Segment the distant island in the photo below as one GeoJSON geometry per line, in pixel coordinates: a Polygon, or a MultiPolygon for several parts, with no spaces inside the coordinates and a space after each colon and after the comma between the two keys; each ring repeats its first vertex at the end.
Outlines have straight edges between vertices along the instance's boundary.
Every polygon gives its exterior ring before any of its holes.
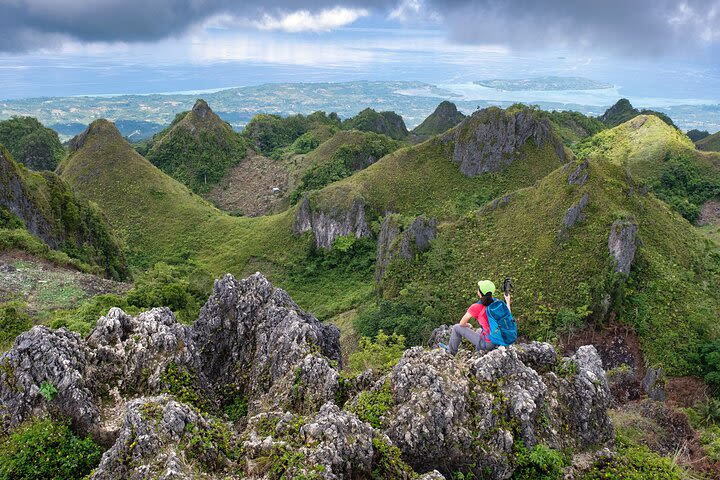
{"type": "Polygon", "coordinates": [[[581,77],[544,76],[527,79],[500,79],[484,80],[474,81],[475,84],[490,88],[507,91],[553,91],[576,90],[590,90],[612,88],[612,84],[597,81],[581,77]]]}

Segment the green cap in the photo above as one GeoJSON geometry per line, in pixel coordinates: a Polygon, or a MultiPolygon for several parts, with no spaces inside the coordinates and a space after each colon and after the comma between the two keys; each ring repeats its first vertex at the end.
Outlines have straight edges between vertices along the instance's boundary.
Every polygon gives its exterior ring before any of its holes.
{"type": "Polygon", "coordinates": [[[477,282],[478,288],[482,294],[493,293],[494,293],[496,287],[495,286],[493,282],[489,280],[482,280],[477,282]]]}

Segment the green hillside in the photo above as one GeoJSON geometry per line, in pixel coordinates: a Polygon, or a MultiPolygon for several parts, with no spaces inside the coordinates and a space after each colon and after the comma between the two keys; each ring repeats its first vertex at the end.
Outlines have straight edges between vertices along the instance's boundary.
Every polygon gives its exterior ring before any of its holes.
{"type": "Polygon", "coordinates": [[[297,151],[293,153],[305,153],[318,145],[325,134],[324,128],[312,133],[310,132],[324,126],[338,128],[340,127],[340,121],[336,113],[331,113],[327,116],[325,112],[318,111],[306,116],[298,114],[286,117],[268,114],[259,114],[254,116],[244,129],[242,135],[250,141],[254,148],[266,155],[278,157],[284,153],[283,148],[287,147],[299,140],[301,150],[306,148],[306,152],[297,151]]]}
{"type": "Polygon", "coordinates": [[[610,127],[615,127],[632,119],[639,115],[654,115],[659,118],[668,125],[672,127],[677,128],[671,118],[664,113],[646,109],[641,111],[633,107],[627,99],[623,98],[607,109],[605,113],[601,116],[597,118],[606,125],[610,127]]]}
{"type": "Polygon", "coordinates": [[[630,174],[647,185],[656,195],[675,207],[688,220],[695,221],[699,214],[700,206],[709,199],[720,195],[720,154],[712,152],[699,152],[689,138],[677,129],[671,127],[653,115],[640,115],[614,128],[603,131],[581,142],[575,149],[579,157],[600,156],[625,166],[630,174]]]}
{"type": "Polygon", "coordinates": [[[693,129],[686,132],[686,135],[695,143],[711,135],[710,134],[707,130],[705,130],[693,129]]]}
{"type": "Polygon", "coordinates": [[[197,100],[192,110],[179,114],[171,126],[155,135],[148,143],[141,146],[140,150],[150,162],[172,177],[184,184],[196,192],[207,192],[247,155],[247,148],[244,139],[214,113],[204,100],[197,100]]]}
{"type": "Polygon", "coordinates": [[[673,375],[694,372],[694,355],[701,344],[719,333],[715,320],[720,314],[720,253],[699,235],[692,226],[655,198],[638,193],[638,187],[626,178],[624,167],[597,158],[587,165],[588,181],[583,185],[570,185],[567,178],[581,163],[558,169],[531,187],[514,192],[507,201],[456,222],[443,224],[430,251],[413,261],[399,260],[390,265],[384,280],[385,304],[361,317],[356,324],[365,335],[378,328],[399,327],[401,332],[411,335],[424,323],[426,332],[436,324],[456,322],[474,298],[474,282],[479,277],[489,277],[498,283],[506,276],[511,276],[517,286],[513,306],[522,333],[533,338],[548,338],[583,326],[588,315],[602,321],[603,303],[617,312],[620,320],[636,327],[646,356],[652,363],[663,364],[673,375]],[[639,245],[628,283],[623,287],[621,274],[614,273],[614,263],[608,248],[609,235],[614,221],[637,223],[639,245]],[[588,200],[579,221],[567,230],[568,236],[564,242],[559,235],[566,212],[586,195],[588,200]]]}
{"type": "Polygon", "coordinates": [[[343,121],[342,126],[345,129],[352,129],[383,134],[397,140],[402,140],[408,136],[408,132],[402,117],[394,112],[388,111],[378,112],[371,108],[366,108],[355,116],[343,121]]]}
{"type": "Polygon", "coordinates": [[[696,145],[699,150],[716,152],[720,152],[720,131],[705,137],[696,142],[696,145]]]}
{"type": "Polygon", "coordinates": [[[44,126],[33,117],[14,117],[7,120],[0,121],[0,143],[6,147],[17,162],[21,163],[31,170],[54,170],[65,154],[65,150],[56,132],[44,126]]]}
{"type": "Polygon", "coordinates": [[[73,265],[87,270],[89,265],[95,266],[94,270],[116,279],[124,279],[128,274],[127,265],[118,242],[99,211],[92,205],[77,198],[68,185],[54,173],[48,171],[34,172],[15,162],[11,154],[0,144],[0,250],[17,249],[42,257],[61,264],[73,265]]]}
{"type": "Polygon", "coordinates": [[[463,113],[458,111],[456,105],[448,101],[443,101],[438,106],[433,113],[426,118],[422,123],[412,130],[412,134],[427,137],[443,133],[461,122],[466,117],[463,113]]]}

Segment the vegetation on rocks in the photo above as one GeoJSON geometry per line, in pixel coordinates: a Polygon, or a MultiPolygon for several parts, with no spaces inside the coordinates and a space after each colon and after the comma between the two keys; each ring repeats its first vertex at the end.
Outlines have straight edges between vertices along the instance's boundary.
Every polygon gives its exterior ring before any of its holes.
{"type": "Polygon", "coordinates": [[[401,140],[407,137],[408,132],[402,117],[394,112],[389,111],[377,112],[371,108],[367,108],[359,113],[354,117],[343,120],[342,127],[349,130],[354,129],[362,131],[373,132],[386,135],[396,140],[401,140]]]}
{"type": "Polygon", "coordinates": [[[39,121],[32,117],[13,117],[7,120],[0,121],[0,141],[9,151],[16,161],[24,165],[31,170],[54,170],[65,155],[65,150],[56,132],[49,128],[44,127],[39,121]]]}
{"type": "Polygon", "coordinates": [[[266,155],[270,156],[280,151],[283,147],[287,147],[298,141],[300,142],[294,147],[298,150],[305,150],[315,142],[312,133],[300,140],[301,137],[317,127],[326,126],[340,127],[340,121],[335,112],[328,115],[324,112],[319,111],[307,116],[297,115],[282,117],[277,115],[263,114],[256,115],[247,125],[243,131],[243,136],[250,140],[257,149],[266,155]]]}

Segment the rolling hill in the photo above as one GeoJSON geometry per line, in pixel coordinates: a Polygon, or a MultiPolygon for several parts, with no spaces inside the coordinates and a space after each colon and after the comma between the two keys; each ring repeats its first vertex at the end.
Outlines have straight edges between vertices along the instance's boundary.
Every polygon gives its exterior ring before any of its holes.
{"type": "Polygon", "coordinates": [[[426,118],[423,122],[412,130],[413,134],[423,137],[428,137],[443,133],[461,122],[466,117],[463,113],[458,111],[456,105],[448,101],[443,101],[438,106],[433,113],[426,118]]]}
{"type": "Polygon", "coordinates": [[[697,141],[696,145],[699,150],[716,152],[720,152],[720,131],[715,133],[707,136],[697,141]]]}

